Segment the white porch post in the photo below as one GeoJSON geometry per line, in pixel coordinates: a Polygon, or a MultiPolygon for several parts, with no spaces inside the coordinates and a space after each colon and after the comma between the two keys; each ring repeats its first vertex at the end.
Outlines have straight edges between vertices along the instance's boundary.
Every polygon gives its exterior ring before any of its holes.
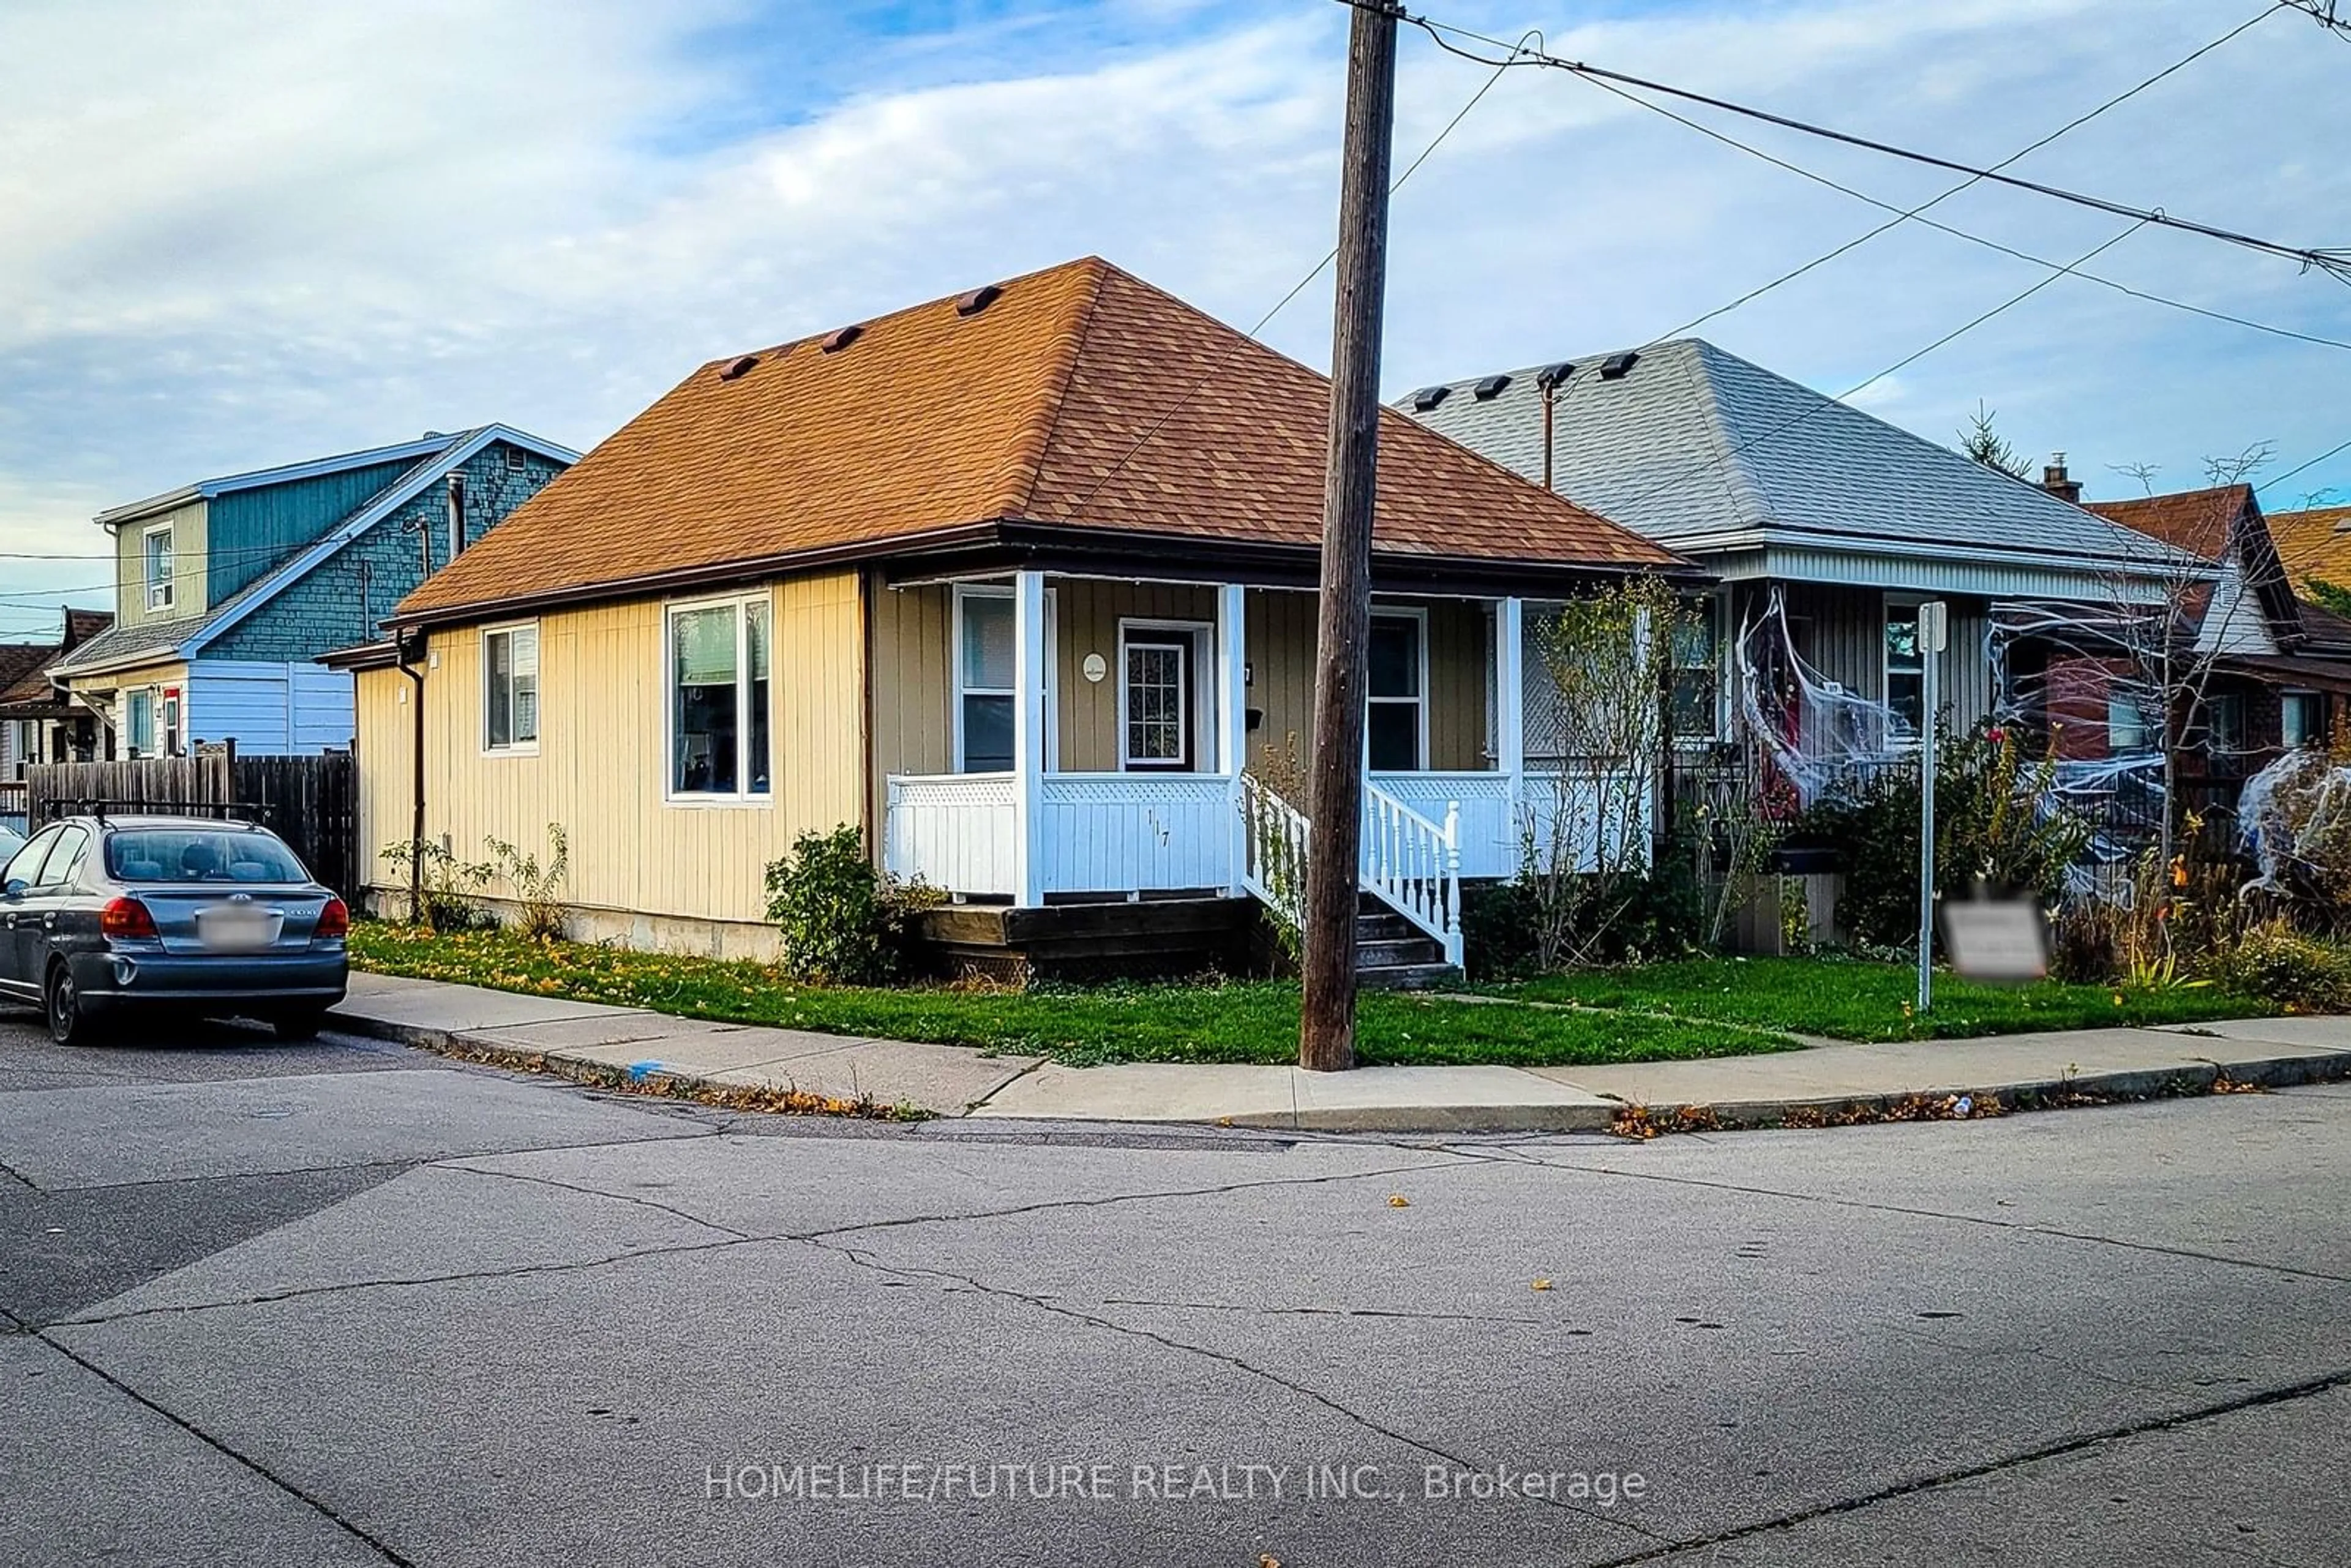
{"type": "Polygon", "coordinates": [[[1238,898],[1245,894],[1242,879],[1246,864],[1246,826],[1241,810],[1241,778],[1247,763],[1247,699],[1245,629],[1246,589],[1236,582],[1219,586],[1217,634],[1219,694],[1217,709],[1218,739],[1217,768],[1228,779],[1228,836],[1229,866],[1226,892],[1238,898]]]}
{"type": "Polygon", "coordinates": [[[1043,904],[1043,860],[1040,847],[1046,727],[1045,698],[1048,654],[1043,574],[1033,570],[1015,573],[1015,641],[1013,736],[1013,770],[1014,862],[1017,907],[1037,907],[1043,904]]]}
{"type": "Polygon", "coordinates": [[[1495,692],[1497,768],[1507,779],[1510,823],[1513,833],[1520,830],[1525,765],[1523,600],[1513,597],[1499,601],[1496,607],[1495,692]]]}

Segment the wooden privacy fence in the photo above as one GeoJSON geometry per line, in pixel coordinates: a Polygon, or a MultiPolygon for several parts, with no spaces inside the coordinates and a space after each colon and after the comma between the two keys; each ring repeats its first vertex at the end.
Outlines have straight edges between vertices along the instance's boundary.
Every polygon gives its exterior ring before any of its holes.
{"type": "Polygon", "coordinates": [[[32,766],[26,773],[28,826],[36,827],[89,803],[111,815],[152,814],[219,817],[256,822],[273,831],[292,848],[317,879],[350,900],[366,863],[358,852],[358,787],[354,757],[347,753],[288,757],[240,757],[225,746],[202,747],[195,756],[32,766]]]}

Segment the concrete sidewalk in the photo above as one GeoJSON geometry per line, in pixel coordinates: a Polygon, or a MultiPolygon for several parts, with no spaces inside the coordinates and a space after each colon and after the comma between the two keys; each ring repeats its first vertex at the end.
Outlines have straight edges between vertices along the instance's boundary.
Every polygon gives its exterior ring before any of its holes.
{"type": "Polygon", "coordinates": [[[1797,1115],[1963,1094],[2006,1103],[2072,1093],[2124,1098],[2209,1089],[2215,1081],[2275,1086],[2351,1078],[2351,1018],[2284,1018],[2147,1029],[2112,1029],[1872,1045],[1826,1045],[1776,1054],[1598,1067],[1378,1067],[1330,1075],[1279,1066],[1144,1064],[1074,1068],[1035,1057],[984,1054],[977,1050],[701,1021],[642,1010],[371,975],[353,975],[350,996],[336,1014],[342,1028],[434,1049],[475,1049],[550,1064],[635,1071],[718,1086],[785,1089],[956,1116],[1215,1124],[1306,1130],[1402,1132],[1605,1131],[1628,1104],[1665,1115],[1703,1107],[1726,1124],[1773,1124],[1797,1115]]]}

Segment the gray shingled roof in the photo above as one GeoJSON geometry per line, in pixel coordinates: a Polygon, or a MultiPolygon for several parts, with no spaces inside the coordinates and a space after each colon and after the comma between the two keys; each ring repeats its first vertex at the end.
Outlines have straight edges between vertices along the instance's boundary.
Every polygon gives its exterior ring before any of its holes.
{"type": "MultiPolygon", "coordinates": [[[[1621,378],[1604,377],[1607,353],[1576,358],[1554,401],[1552,447],[1554,486],[1568,498],[1686,554],[1783,545],[1866,553],[1876,545],[1896,542],[1979,555],[1988,549],[2047,562],[2152,569],[2166,558],[2166,546],[1695,338],[1645,348],[1621,378]]],[[[1538,481],[1543,470],[1542,400],[1535,367],[1511,373],[1498,395],[1477,398],[1480,378],[1451,383],[1437,407],[1420,411],[1409,396],[1398,405],[1425,424],[1538,481]]]]}

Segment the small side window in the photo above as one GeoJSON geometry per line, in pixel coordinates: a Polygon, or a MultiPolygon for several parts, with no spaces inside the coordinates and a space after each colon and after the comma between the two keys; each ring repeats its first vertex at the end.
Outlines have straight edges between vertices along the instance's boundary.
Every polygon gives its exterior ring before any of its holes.
{"type": "Polygon", "coordinates": [[[63,832],[62,827],[53,826],[36,835],[11,857],[5,869],[0,869],[0,885],[14,883],[33,883],[47,856],[63,832]]]}
{"type": "Polygon", "coordinates": [[[49,888],[64,884],[70,877],[89,845],[89,836],[87,831],[79,827],[68,827],[61,832],[43,863],[42,870],[33,884],[37,887],[49,888]]]}

